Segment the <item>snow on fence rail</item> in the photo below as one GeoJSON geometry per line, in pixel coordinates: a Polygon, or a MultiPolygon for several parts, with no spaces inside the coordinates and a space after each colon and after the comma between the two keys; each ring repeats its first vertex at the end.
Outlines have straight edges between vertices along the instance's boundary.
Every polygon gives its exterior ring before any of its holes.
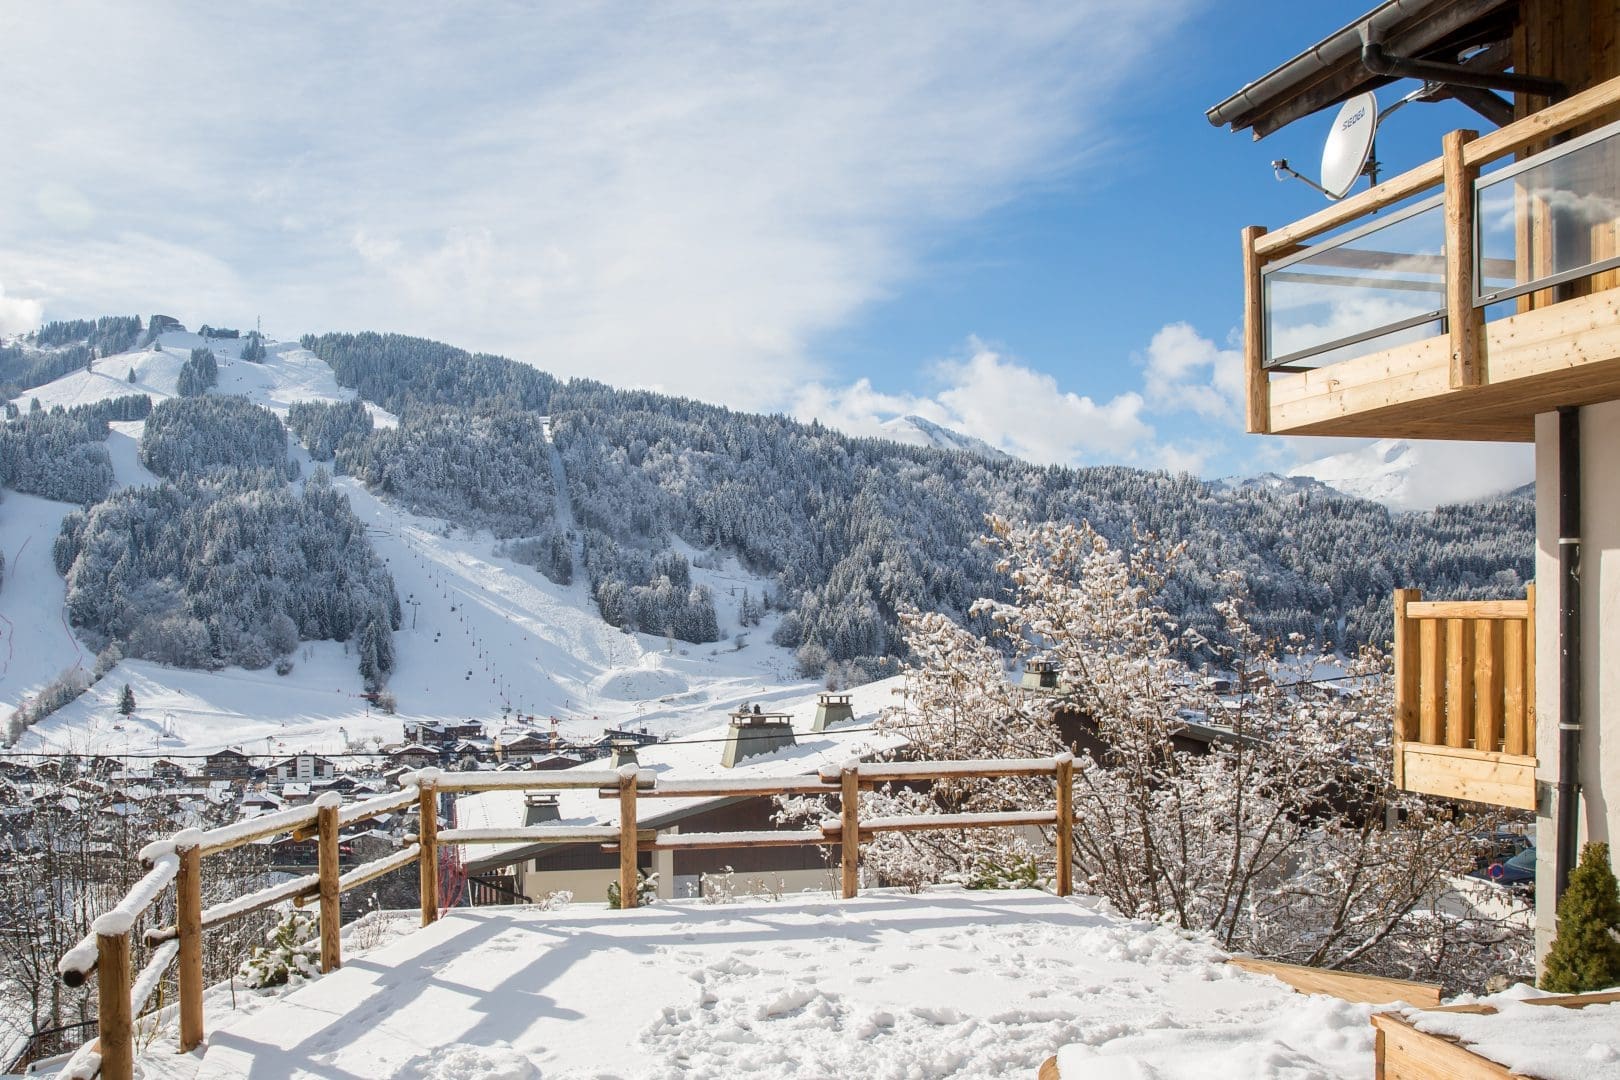
{"type": "Polygon", "coordinates": [[[584,770],[498,774],[444,774],[429,768],[405,775],[403,790],[343,807],[336,793],[323,794],[313,805],[256,817],[204,832],[186,830],[141,850],[149,870],[117,905],[94,921],[92,933],[62,956],[57,971],[68,986],[82,985],[93,973],[98,979],[98,1036],[75,1052],[63,1074],[78,1079],[133,1080],[134,1020],[171,966],[178,966],[179,1051],[188,1053],[204,1037],[202,931],[278,903],[319,904],[321,972],[341,967],[341,893],[415,862],[419,866],[422,926],[437,920],[439,845],[518,842],[591,843],[618,853],[621,904],[636,907],[639,851],[826,845],[840,846],[843,897],[858,894],[859,844],[885,831],[1056,826],[1057,840],[1057,893],[1068,896],[1072,888],[1073,757],[949,762],[875,763],[851,762],[809,777],[666,780],[630,764],[616,771],[584,770]],[[826,794],[840,799],[839,817],[821,823],[820,829],[666,834],[638,827],[637,798],[774,796],[826,794]],[[1046,776],[1056,782],[1056,810],[859,818],[859,791],[882,783],[1046,776]],[[620,801],[616,826],[533,826],[511,829],[438,829],[438,800],[441,792],[589,789],[620,801]],[[205,909],[201,905],[201,859],[281,834],[317,842],[317,871],[205,909]],[[340,872],[338,839],[343,827],[414,805],[419,828],[400,851],[340,872]],[[131,936],[134,923],[173,882],[177,923],[145,931],[144,944],[154,951],[132,982],[131,936]]]}

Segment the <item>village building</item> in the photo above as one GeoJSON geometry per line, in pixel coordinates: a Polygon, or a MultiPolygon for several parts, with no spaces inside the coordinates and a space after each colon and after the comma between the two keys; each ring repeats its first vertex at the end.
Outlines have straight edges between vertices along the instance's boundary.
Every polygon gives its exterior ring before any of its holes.
{"type": "MultiPolygon", "coordinates": [[[[817,697],[774,713],[739,712],[718,726],[668,741],[620,744],[620,754],[634,753],[636,766],[657,775],[658,781],[797,777],[904,745],[901,736],[871,731],[869,721],[890,702],[897,678],[858,687],[850,696],[851,715],[869,722],[816,731],[817,697]]],[[[521,843],[462,847],[461,857],[476,902],[509,903],[518,897],[535,900],[565,889],[581,901],[598,901],[617,878],[618,855],[589,844],[521,843]]],[[[704,875],[731,871],[737,883],[753,882],[791,892],[837,889],[838,872],[821,845],[765,848],[643,852],[639,859],[642,871],[656,873],[658,894],[666,898],[699,896],[704,875]]],[[[573,789],[556,792],[490,791],[456,798],[453,808],[457,828],[511,828],[555,822],[564,826],[617,824],[617,801],[601,799],[594,789],[573,789]]],[[[642,827],[662,834],[763,831],[792,828],[775,820],[775,803],[767,796],[657,798],[642,801],[638,819],[642,827]]],[[[604,768],[601,762],[579,766],[587,770],[604,768]]]]}
{"type": "Polygon", "coordinates": [[[272,785],[280,787],[293,782],[307,786],[313,783],[333,780],[337,776],[336,764],[329,759],[315,754],[300,753],[273,763],[266,771],[266,778],[272,785]]]}
{"type": "Polygon", "coordinates": [[[205,760],[203,772],[205,777],[213,779],[246,779],[253,776],[255,770],[250,758],[239,751],[230,748],[226,748],[209,755],[205,760]]]}
{"type": "Polygon", "coordinates": [[[1252,225],[1242,231],[1247,425],[1262,434],[1505,441],[1534,445],[1537,579],[1527,594],[1474,603],[1450,603],[1401,588],[1392,596],[1395,661],[1395,776],[1401,787],[1441,797],[1519,808],[1536,815],[1536,935],[1541,957],[1555,934],[1555,906],[1584,841],[1609,841],[1611,858],[1620,860],[1620,566],[1620,321],[1620,168],[1620,7],[1558,0],[1402,0],[1382,4],[1209,108],[1210,123],[1261,138],[1303,118],[1334,119],[1332,150],[1350,164],[1325,184],[1349,188],[1369,160],[1380,89],[1392,83],[1411,102],[1398,123],[1417,122],[1424,99],[1453,98],[1475,112],[1478,123],[1443,135],[1429,160],[1374,163],[1378,182],[1297,222],[1252,225]]]}
{"type": "Polygon", "coordinates": [[[419,744],[411,744],[390,752],[388,758],[391,767],[403,770],[424,768],[439,765],[441,754],[437,748],[419,744]]]}

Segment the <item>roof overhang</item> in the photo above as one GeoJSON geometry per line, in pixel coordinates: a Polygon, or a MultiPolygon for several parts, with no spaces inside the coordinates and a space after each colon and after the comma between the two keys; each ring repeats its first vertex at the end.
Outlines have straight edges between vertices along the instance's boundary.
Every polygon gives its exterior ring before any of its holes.
{"type": "MultiPolygon", "coordinates": [[[[1243,88],[1205,112],[1212,126],[1230,126],[1234,132],[1252,129],[1257,140],[1294,121],[1340,103],[1358,93],[1387,85],[1394,77],[1373,74],[1362,64],[1361,48],[1369,34],[1392,54],[1415,59],[1456,62],[1459,51],[1504,40],[1510,35],[1518,13],[1518,0],[1389,0],[1243,88]]],[[[1498,62],[1507,60],[1503,50],[1498,62]]]]}

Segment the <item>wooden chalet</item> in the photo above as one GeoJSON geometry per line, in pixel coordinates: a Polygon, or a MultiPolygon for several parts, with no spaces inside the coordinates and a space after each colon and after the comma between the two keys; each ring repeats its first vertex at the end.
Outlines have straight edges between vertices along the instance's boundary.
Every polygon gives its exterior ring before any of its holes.
{"type": "Polygon", "coordinates": [[[441,756],[438,749],[420,744],[412,744],[390,752],[388,756],[391,768],[406,769],[416,769],[439,765],[441,756]]]}
{"type": "Polygon", "coordinates": [[[1403,93],[1412,103],[1396,121],[1408,130],[1424,121],[1423,101],[1450,97],[1472,111],[1468,130],[1434,131],[1435,154],[1427,160],[1391,162],[1375,183],[1298,221],[1249,225],[1241,237],[1248,428],[1260,434],[1511,441],[1535,445],[1538,590],[1479,604],[1431,600],[1405,588],[1393,596],[1396,676],[1395,775],[1407,790],[1534,811],[1537,816],[1537,952],[1551,943],[1555,903],[1583,840],[1620,841],[1620,492],[1612,478],[1620,473],[1620,5],[1611,0],[1390,0],[1208,109],[1210,122],[1261,137],[1307,116],[1322,124],[1336,106],[1353,122],[1371,94],[1388,109],[1403,93]]]}
{"type": "Polygon", "coordinates": [[[248,779],[254,775],[255,769],[250,758],[239,751],[230,748],[226,748],[209,755],[204,761],[203,776],[213,779],[248,779]]]}

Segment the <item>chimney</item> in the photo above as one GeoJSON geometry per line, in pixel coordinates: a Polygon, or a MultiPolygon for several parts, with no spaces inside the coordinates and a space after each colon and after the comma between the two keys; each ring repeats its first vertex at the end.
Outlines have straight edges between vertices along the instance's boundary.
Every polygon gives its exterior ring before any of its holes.
{"type": "Polygon", "coordinates": [[[611,744],[610,764],[611,768],[616,769],[626,764],[635,765],[639,764],[637,754],[637,743],[632,740],[614,740],[611,744]]]}
{"type": "Polygon", "coordinates": [[[796,745],[789,714],[741,710],[731,715],[730,725],[723,749],[722,763],[726,768],[734,767],[747,758],[769,754],[796,745]]]}
{"type": "Polygon", "coordinates": [[[525,795],[525,826],[531,826],[560,820],[560,811],[557,791],[530,791],[525,795]]]}
{"type": "Polygon", "coordinates": [[[850,694],[821,693],[818,698],[817,708],[811,730],[818,733],[826,731],[831,725],[854,719],[850,694]]]}
{"type": "Polygon", "coordinates": [[[1022,688],[1036,690],[1057,690],[1059,669],[1056,663],[1050,660],[1031,660],[1026,663],[1019,684],[1022,688]]]}

